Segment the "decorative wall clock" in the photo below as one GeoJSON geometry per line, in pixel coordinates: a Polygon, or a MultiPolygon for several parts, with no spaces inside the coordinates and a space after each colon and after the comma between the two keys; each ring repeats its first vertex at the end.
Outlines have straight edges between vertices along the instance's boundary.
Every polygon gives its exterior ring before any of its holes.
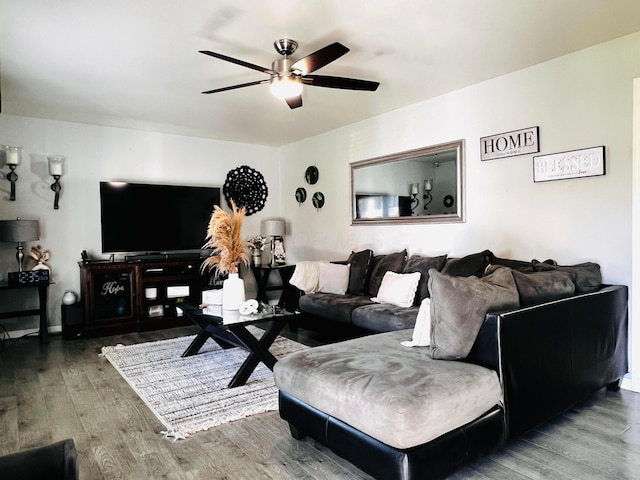
{"type": "Polygon", "coordinates": [[[323,193],[319,192],[315,192],[312,198],[312,202],[315,208],[319,209],[323,207],[325,202],[325,197],[323,193]]]}
{"type": "Polygon", "coordinates": [[[319,172],[316,166],[310,166],[306,169],[305,174],[305,180],[308,184],[313,185],[317,183],[319,179],[319,172]]]}
{"type": "Polygon", "coordinates": [[[306,201],[307,195],[305,188],[301,187],[296,190],[295,195],[296,200],[299,204],[300,205],[306,201]]]}
{"type": "Polygon", "coordinates": [[[251,215],[263,209],[265,205],[268,194],[268,189],[263,176],[260,172],[248,166],[244,165],[228,172],[223,188],[223,193],[229,206],[232,198],[236,203],[238,208],[245,207],[247,216],[251,215]]]}

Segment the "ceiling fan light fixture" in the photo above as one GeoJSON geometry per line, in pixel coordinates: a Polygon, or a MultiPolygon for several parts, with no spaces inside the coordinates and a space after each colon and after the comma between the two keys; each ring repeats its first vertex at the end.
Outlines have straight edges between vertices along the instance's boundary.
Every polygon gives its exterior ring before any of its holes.
{"type": "Polygon", "coordinates": [[[276,97],[280,99],[286,99],[300,96],[302,92],[302,83],[299,77],[292,75],[287,75],[285,76],[275,76],[271,78],[270,89],[271,93],[276,97]]]}

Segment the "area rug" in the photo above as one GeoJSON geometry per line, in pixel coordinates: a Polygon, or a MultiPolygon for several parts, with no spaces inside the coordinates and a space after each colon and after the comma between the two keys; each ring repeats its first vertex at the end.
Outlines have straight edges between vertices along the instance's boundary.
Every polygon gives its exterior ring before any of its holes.
{"type": "MultiPolygon", "coordinates": [[[[228,389],[227,385],[249,353],[239,348],[224,350],[211,340],[207,341],[198,354],[183,359],[181,355],[193,340],[194,335],[172,339],[131,345],[104,346],[101,355],[110,362],[152,411],[166,429],[162,433],[168,438],[180,439],[197,432],[232,421],[260,413],[277,409],[277,392],[272,373],[267,367],[260,363],[244,386],[228,389]]],[[[269,350],[278,359],[290,353],[307,348],[301,344],[279,336],[269,350]]],[[[258,338],[264,331],[254,327],[249,327],[258,338]]]]}

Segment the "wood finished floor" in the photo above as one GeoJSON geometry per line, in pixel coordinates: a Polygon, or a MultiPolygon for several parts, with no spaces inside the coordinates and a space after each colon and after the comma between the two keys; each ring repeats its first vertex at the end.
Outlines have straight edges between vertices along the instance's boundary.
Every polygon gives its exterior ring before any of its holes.
{"type": "MultiPolygon", "coordinates": [[[[101,346],[119,343],[130,344],[196,333],[194,328],[185,327],[161,331],[85,340],[64,341],[59,337],[53,337],[48,345],[41,346],[35,337],[8,342],[0,356],[0,455],[70,437],[74,438],[79,452],[79,467],[82,480],[107,479],[183,479],[188,480],[211,479],[292,479],[366,479],[371,478],[312,440],[296,441],[289,436],[288,427],[275,412],[258,415],[199,433],[183,441],[166,440],[160,435],[161,425],[110,364],[98,355],[101,346]]],[[[493,454],[460,470],[451,479],[640,479],[640,395],[625,391],[610,393],[603,389],[560,417],[508,444],[493,454]]],[[[318,339],[300,338],[312,345],[318,339]]]]}

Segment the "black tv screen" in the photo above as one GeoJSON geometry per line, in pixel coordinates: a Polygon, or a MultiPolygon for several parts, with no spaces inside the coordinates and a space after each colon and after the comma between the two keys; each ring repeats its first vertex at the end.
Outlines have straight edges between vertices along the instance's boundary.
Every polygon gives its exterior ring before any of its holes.
{"type": "Polygon", "coordinates": [[[215,205],[220,205],[220,187],[203,187],[112,182],[100,182],[101,223],[102,249],[103,253],[130,252],[162,252],[201,249],[205,242],[207,225],[215,205]]]}

